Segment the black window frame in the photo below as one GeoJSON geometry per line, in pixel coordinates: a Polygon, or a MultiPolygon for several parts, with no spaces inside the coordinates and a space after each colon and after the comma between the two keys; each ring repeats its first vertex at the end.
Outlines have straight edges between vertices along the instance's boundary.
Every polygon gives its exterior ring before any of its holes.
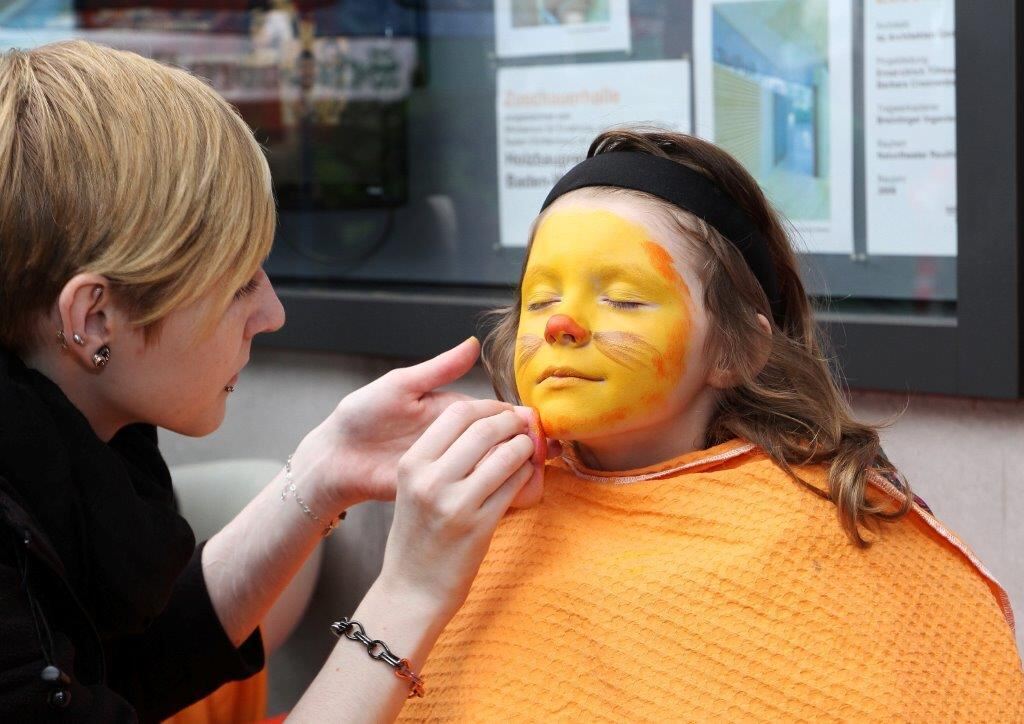
{"type": "MultiPolygon", "coordinates": [[[[817,316],[849,388],[1004,399],[1021,398],[1024,373],[1024,308],[1021,222],[1024,217],[1024,84],[1024,0],[991,0],[982,4],[956,2],[958,261],[956,313],[826,310],[817,316]]],[[[257,337],[262,346],[413,359],[431,356],[480,331],[482,312],[511,302],[511,289],[491,286],[336,283],[327,284],[274,280],[289,320],[279,333],[257,337]]]]}

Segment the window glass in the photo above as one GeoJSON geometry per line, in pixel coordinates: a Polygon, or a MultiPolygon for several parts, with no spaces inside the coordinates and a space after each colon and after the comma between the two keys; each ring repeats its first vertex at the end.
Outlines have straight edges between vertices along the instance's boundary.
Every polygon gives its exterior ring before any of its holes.
{"type": "Polygon", "coordinates": [[[268,269],[276,279],[337,284],[354,281],[457,285],[508,285],[517,279],[532,218],[555,178],[583,155],[597,131],[619,123],[651,124],[712,138],[743,162],[790,224],[805,261],[809,290],[836,303],[952,304],[956,297],[956,176],[953,0],[517,0],[219,1],[45,0],[29,3],[0,1],[0,47],[29,47],[61,38],[80,37],[139,52],[189,69],[206,78],[239,109],[264,144],[274,177],[282,221],[268,269]]]}

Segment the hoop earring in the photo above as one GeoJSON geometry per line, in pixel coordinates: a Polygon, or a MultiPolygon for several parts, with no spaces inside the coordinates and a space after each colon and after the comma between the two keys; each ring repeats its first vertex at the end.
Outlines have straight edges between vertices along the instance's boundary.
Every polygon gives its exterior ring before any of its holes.
{"type": "Polygon", "coordinates": [[[109,362],[111,354],[109,346],[103,344],[92,357],[92,362],[96,368],[103,368],[109,362]]]}

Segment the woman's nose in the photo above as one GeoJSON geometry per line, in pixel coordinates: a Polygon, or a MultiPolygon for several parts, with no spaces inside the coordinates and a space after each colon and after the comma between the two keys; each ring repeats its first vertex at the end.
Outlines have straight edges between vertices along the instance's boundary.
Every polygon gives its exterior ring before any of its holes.
{"type": "Polygon", "coordinates": [[[246,331],[249,338],[261,333],[274,332],[281,328],[285,321],[285,312],[282,304],[268,278],[264,283],[266,290],[262,292],[258,309],[250,316],[246,331]]]}
{"type": "Polygon", "coordinates": [[[545,330],[545,339],[550,344],[561,344],[575,346],[582,346],[590,340],[590,332],[568,315],[559,314],[553,316],[548,320],[545,330]]]}

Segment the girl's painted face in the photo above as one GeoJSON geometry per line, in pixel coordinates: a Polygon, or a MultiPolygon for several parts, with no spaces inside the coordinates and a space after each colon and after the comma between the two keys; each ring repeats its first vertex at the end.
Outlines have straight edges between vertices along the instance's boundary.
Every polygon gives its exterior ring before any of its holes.
{"type": "Polygon", "coordinates": [[[515,354],[515,377],[522,403],[537,408],[547,435],[560,439],[584,440],[626,428],[632,421],[647,418],[672,398],[685,373],[693,321],[690,292],[667,249],[653,239],[648,227],[603,208],[574,207],[552,210],[541,223],[535,236],[521,287],[522,302],[515,354]]]}

